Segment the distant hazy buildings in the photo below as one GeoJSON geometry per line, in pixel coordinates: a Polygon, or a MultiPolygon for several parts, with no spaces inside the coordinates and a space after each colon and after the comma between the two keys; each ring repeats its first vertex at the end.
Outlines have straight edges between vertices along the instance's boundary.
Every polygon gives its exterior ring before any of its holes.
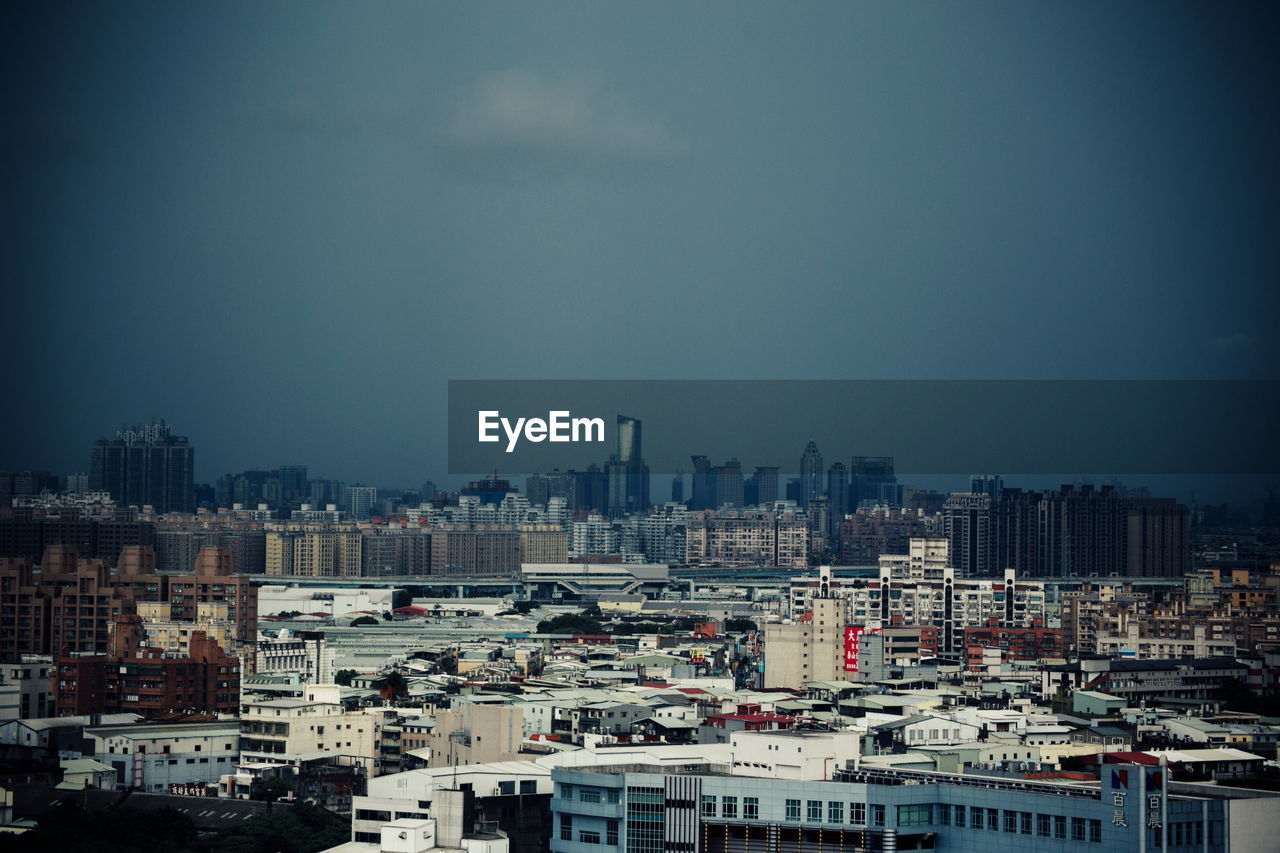
{"type": "Polygon", "coordinates": [[[186,437],[172,435],[169,425],[162,420],[148,424],[123,427],[111,441],[101,437],[92,447],[89,481],[89,490],[109,492],[116,502],[122,505],[151,506],[159,513],[172,511],[191,512],[195,507],[194,478],[194,450],[186,437]]]}
{"type": "Polygon", "coordinates": [[[809,440],[802,454],[799,465],[799,493],[798,502],[802,508],[807,508],[814,497],[825,494],[823,459],[815,442],[809,440]]]}

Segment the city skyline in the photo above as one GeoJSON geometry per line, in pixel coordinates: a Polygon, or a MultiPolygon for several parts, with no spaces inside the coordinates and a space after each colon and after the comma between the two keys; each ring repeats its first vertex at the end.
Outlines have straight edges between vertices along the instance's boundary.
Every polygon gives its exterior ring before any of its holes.
{"type": "Polygon", "coordinates": [[[778,7],[720,4],[635,8],[556,4],[538,10],[473,4],[454,10],[386,3],[376,15],[336,6],[320,17],[295,9],[228,2],[218,12],[160,5],[63,15],[47,4],[19,4],[7,39],[15,73],[6,97],[7,237],[13,352],[41,353],[5,378],[11,417],[0,423],[0,466],[81,470],[80,448],[108,426],[161,412],[200,443],[200,479],[240,466],[298,461],[340,477],[388,483],[443,471],[445,381],[466,376],[626,379],[658,376],[712,378],[1275,378],[1276,187],[1275,6],[1245,3],[1213,12],[1191,2],[1102,6],[973,3],[959,9],[817,3],[802,17],[778,7]]]}

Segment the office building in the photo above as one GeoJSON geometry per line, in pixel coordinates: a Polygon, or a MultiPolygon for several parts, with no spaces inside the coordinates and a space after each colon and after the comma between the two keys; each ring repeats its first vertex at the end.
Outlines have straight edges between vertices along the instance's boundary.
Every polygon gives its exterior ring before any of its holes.
{"type": "Polygon", "coordinates": [[[714,468],[715,486],[715,508],[719,509],[727,506],[738,507],[745,507],[744,494],[744,482],[740,462],[736,459],[729,459],[723,465],[714,468]]]}
{"type": "Polygon", "coordinates": [[[694,455],[691,459],[693,467],[690,509],[694,511],[709,509],[715,509],[716,492],[715,485],[715,471],[708,456],[694,455]]]}
{"type": "Polygon", "coordinates": [[[901,506],[901,487],[896,479],[894,457],[886,456],[856,456],[851,459],[850,476],[850,495],[849,502],[851,510],[863,506],[901,506]]]}

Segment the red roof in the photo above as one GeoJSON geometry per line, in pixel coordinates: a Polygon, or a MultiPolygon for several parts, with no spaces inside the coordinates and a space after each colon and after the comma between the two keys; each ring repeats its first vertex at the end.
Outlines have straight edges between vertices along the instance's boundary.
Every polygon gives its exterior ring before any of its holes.
{"type": "Polygon", "coordinates": [[[1128,763],[1150,765],[1159,765],[1159,758],[1144,752],[1109,752],[1100,754],[1103,763],[1128,763]]]}

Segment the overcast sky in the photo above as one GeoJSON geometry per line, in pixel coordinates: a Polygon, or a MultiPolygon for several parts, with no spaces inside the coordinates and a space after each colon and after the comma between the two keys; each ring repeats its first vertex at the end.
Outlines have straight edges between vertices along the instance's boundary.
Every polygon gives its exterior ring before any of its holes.
{"type": "Polygon", "coordinates": [[[162,415],[197,446],[197,480],[247,468],[304,462],[314,475],[409,486],[444,473],[445,380],[456,378],[1276,378],[1280,189],[1276,4],[1139,2],[484,3],[9,3],[4,19],[4,400],[0,467],[84,470],[91,441],[127,422],[162,415]]]}

